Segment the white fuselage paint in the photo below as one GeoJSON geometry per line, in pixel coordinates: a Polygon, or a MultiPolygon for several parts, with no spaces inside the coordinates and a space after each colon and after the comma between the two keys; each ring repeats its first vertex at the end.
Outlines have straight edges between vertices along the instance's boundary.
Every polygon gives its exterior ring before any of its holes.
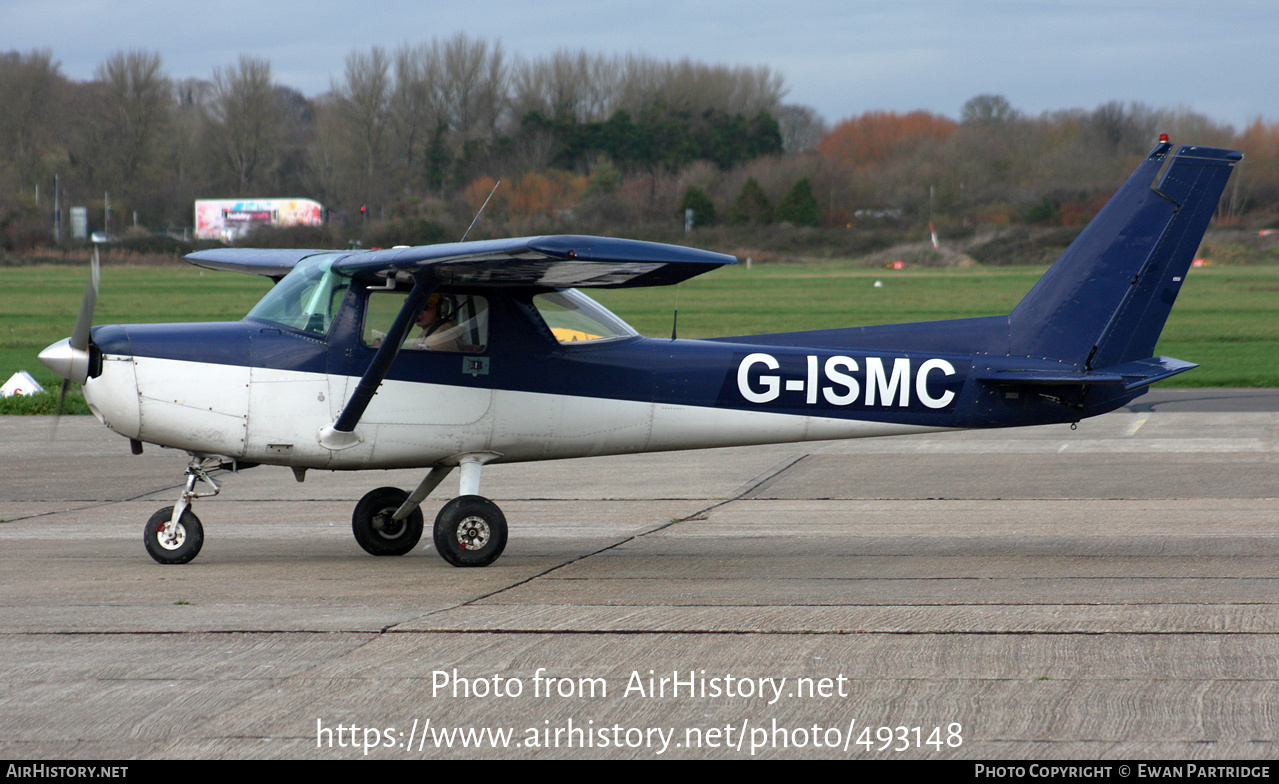
{"type": "Polygon", "coordinates": [[[354,386],[352,378],[314,373],[139,357],[105,357],[102,375],[85,383],[85,397],[96,415],[111,429],[127,437],[174,448],[269,464],[347,470],[428,466],[460,453],[497,452],[503,462],[919,433],[948,429],[846,419],[407,382],[384,380],[356,429],[361,442],[347,449],[329,450],[318,442],[320,428],[332,424],[354,386]]]}

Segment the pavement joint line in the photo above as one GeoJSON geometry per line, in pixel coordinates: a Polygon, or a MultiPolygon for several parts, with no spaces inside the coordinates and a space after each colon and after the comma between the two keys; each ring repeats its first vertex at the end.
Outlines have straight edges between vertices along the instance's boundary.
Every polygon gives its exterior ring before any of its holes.
{"type": "MultiPolygon", "coordinates": [[[[763,483],[785,471],[809,455],[805,454],[787,461],[774,471],[761,474],[732,496],[722,500],[684,517],[674,519],[645,531],[630,535],[609,545],[568,560],[526,578],[465,601],[452,607],[435,610],[418,618],[425,618],[463,608],[477,603],[522,586],[585,559],[614,549],[630,542],[693,519],[704,519],[711,511],[740,499],[763,483]]],[[[382,629],[384,633],[393,631],[401,624],[392,624],[382,629]]]]}
{"type": "MultiPolygon", "coordinates": [[[[3,520],[3,524],[11,523],[19,521],[37,519],[42,517],[74,511],[81,511],[110,506],[115,504],[136,502],[156,493],[171,489],[178,490],[184,485],[173,485],[175,486],[148,491],[125,499],[76,499],[68,501],[62,498],[61,503],[81,503],[86,505],[67,509],[63,509],[37,513],[3,520]]],[[[34,502],[38,503],[58,501],[46,501],[42,499],[22,499],[24,503],[34,502]]]]}
{"type": "MultiPolygon", "coordinates": [[[[1040,636],[1071,637],[1199,637],[1206,638],[1229,637],[1274,637],[1279,632],[1234,630],[1207,631],[1201,630],[1151,630],[1015,629],[976,630],[970,629],[885,629],[881,628],[764,630],[752,629],[681,629],[515,628],[453,628],[401,629],[389,627],[381,631],[370,629],[296,629],[227,629],[120,631],[52,631],[0,632],[0,637],[116,637],[189,636],[321,635],[364,636],[370,638],[344,652],[344,656],[353,653],[386,635],[514,635],[659,636],[667,637],[694,636],[849,636],[855,635],[903,637],[921,636],[972,637],[1040,636]]],[[[288,678],[306,677],[301,671],[288,678]]],[[[1247,678],[1251,682],[1259,679],[1247,678]]]]}
{"type": "MultiPolygon", "coordinates": [[[[1207,637],[1272,637],[1279,632],[1235,631],[1196,631],[1178,630],[1156,631],[1131,631],[1064,629],[1058,630],[1040,629],[975,630],[953,629],[809,629],[787,630],[725,629],[680,629],[676,630],[632,629],[494,628],[433,628],[429,629],[391,629],[387,634],[458,634],[513,635],[658,636],[669,637],[692,636],[884,636],[907,637],[925,636],[960,637],[1011,637],[1015,636],[1082,637],[1207,637]]],[[[1249,677],[1249,683],[1258,680],[1249,677]]],[[[1268,679],[1279,682],[1279,678],[1268,679]]]]}
{"type": "Polygon", "coordinates": [[[796,465],[812,455],[814,453],[807,453],[796,457],[784,460],[772,469],[756,476],[743,485],[729,500],[753,500],[765,489],[772,486],[796,465]],[[746,498],[749,494],[750,498],[746,498]]]}

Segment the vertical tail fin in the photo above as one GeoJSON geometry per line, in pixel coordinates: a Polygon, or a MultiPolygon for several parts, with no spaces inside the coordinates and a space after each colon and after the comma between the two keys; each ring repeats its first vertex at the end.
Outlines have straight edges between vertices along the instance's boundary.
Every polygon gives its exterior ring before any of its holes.
{"type": "Polygon", "coordinates": [[[1233,167],[1242,155],[1235,151],[1184,146],[1169,158],[1170,144],[1162,141],[1010,314],[1010,354],[1065,361],[1087,371],[1149,358],[1233,167]]]}

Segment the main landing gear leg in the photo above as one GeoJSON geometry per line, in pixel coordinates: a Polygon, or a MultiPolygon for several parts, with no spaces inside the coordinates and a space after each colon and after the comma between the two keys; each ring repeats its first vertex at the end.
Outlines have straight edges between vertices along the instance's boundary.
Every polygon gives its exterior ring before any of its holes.
{"type": "Polygon", "coordinates": [[[192,499],[215,496],[220,492],[220,487],[208,473],[222,465],[217,459],[203,458],[193,455],[186,470],[186,483],[176,505],[158,510],[147,522],[144,531],[144,545],[149,555],[158,562],[166,565],[187,563],[197,556],[203,544],[202,524],[190,508],[192,499]],[[197,482],[205,484],[210,490],[200,491],[196,490],[197,482]]]}
{"type": "Polygon", "coordinates": [[[500,456],[496,453],[486,452],[461,455],[449,459],[451,464],[434,466],[411,495],[397,488],[378,488],[365,495],[356,507],[352,522],[356,541],[368,552],[375,555],[400,555],[412,551],[425,527],[419,505],[447,476],[455,467],[460,468],[460,494],[441,509],[434,522],[433,541],[441,557],[450,564],[460,567],[487,566],[496,560],[504,550],[507,539],[507,524],[501,510],[490,500],[478,495],[482,465],[500,456]]]}
{"type": "Polygon", "coordinates": [[[498,506],[488,499],[478,495],[482,465],[499,455],[491,453],[465,455],[459,460],[460,472],[460,494],[441,509],[434,523],[433,537],[436,548],[445,561],[457,567],[478,567],[490,565],[501,555],[507,543],[507,526],[505,518],[498,506]]]}
{"type": "Polygon", "coordinates": [[[455,466],[437,466],[432,469],[411,495],[397,488],[385,487],[371,491],[363,497],[354,510],[352,524],[355,539],[365,551],[373,555],[403,555],[411,551],[419,541],[424,528],[424,521],[419,505],[452,470],[455,466]]]}

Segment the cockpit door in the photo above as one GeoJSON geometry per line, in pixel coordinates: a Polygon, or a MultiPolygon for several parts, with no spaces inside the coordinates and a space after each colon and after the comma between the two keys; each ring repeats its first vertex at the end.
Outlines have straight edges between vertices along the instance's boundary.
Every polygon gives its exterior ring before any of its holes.
{"type": "MultiPolygon", "coordinates": [[[[489,381],[489,304],[486,297],[470,294],[438,293],[431,295],[423,312],[410,330],[392,367],[362,418],[363,423],[393,425],[471,425],[483,419],[491,407],[492,391],[489,381]]],[[[404,302],[407,291],[370,291],[365,304],[362,328],[358,337],[358,356],[370,360],[404,302]]],[[[354,389],[359,377],[349,377],[342,399],[354,389]]]]}

